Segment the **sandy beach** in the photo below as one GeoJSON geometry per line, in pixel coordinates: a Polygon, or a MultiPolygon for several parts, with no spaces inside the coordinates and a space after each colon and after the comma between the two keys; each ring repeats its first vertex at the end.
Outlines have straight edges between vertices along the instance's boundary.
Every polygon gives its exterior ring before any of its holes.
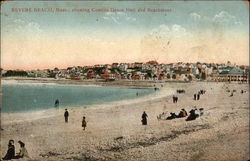
{"type": "MultiPolygon", "coordinates": [[[[16,152],[19,149],[18,140],[22,140],[26,145],[30,158],[20,160],[48,161],[75,160],[83,161],[88,160],[93,161],[97,160],[120,161],[161,161],[165,160],[172,161],[244,161],[249,160],[249,84],[224,83],[206,82],[194,82],[192,83],[159,83],[155,86],[162,89],[150,96],[133,100],[114,102],[101,105],[93,105],[86,107],[79,108],[69,107],[69,123],[64,123],[64,109],[57,110],[53,109],[44,111],[25,113],[8,114],[8,113],[1,114],[1,122],[3,130],[1,130],[1,157],[4,156],[7,150],[8,140],[15,139],[16,152]],[[185,118],[179,118],[171,120],[158,120],[156,116],[163,112],[175,112],[177,115],[183,107],[189,112],[195,105],[198,108],[204,108],[204,115],[192,121],[185,121],[185,118]],[[198,92],[201,89],[206,90],[206,94],[202,95],[199,101],[193,100],[193,94],[198,92]],[[144,110],[148,115],[148,126],[141,125],[141,116],[144,110]],[[86,116],[87,127],[84,132],[81,126],[82,116],[86,116]],[[178,103],[174,104],[172,101],[173,94],[179,97],[178,103]],[[175,93],[177,89],[183,89],[187,92],[183,94],[175,93]],[[237,90],[231,98],[227,90],[237,90]],[[242,95],[241,90],[247,91],[242,95]]],[[[144,86],[153,86],[155,83],[148,83],[144,86]]]]}

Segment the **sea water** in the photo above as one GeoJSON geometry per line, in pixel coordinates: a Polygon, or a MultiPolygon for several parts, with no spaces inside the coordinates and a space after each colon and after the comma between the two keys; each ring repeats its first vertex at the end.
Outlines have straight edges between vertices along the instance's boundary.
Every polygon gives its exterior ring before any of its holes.
{"type": "Polygon", "coordinates": [[[108,102],[132,99],[148,95],[155,92],[154,88],[137,88],[121,87],[99,86],[72,85],[53,84],[37,83],[28,84],[24,83],[21,84],[17,83],[15,84],[2,84],[2,90],[3,94],[2,99],[2,112],[4,113],[25,112],[42,110],[51,108],[55,108],[55,102],[58,98],[59,102],[59,108],[74,107],[84,107],[89,105],[106,103],[108,102]]]}

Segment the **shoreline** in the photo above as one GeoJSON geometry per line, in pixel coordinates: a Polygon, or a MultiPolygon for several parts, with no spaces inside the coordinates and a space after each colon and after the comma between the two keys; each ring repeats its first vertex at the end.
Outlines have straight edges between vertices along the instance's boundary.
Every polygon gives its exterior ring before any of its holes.
{"type": "Polygon", "coordinates": [[[179,81],[175,81],[151,80],[118,80],[107,82],[100,80],[92,79],[94,80],[77,80],[63,79],[45,78],[33,78],[15,77],[2,77],[2,81],[15,81],[21,83],[46,83],[65,84],[84,85],[91,85],[110,86],[121,86],[140,87],[156,87],[153,85],[158,85],[168,83],[189,83],[191,82],[179,81]]]}
{"type": "MultiPolygon", "coordinates": [[[[49,118],[44,115],[49,115],[49,117],[57,116],[56,115],[56,113],[62,111],[66,108],[72,110],[77,110],[79,111],[88,109],[92,109],[96,110],[100,109],[104,109],[114,108],[114,106],[125,105],[136,104],[146,102],[147,100],[151,100],[160,99],[163,97],[169,97],[176,92],[174,90],[170,88],[161,88],[161,89],[154,92],[150,94],[129,99],[120,100],[116,100],[104,103],[79,106],[70,106],[60,107],[59,109],[53,108],[44,109],[31,111],[17,112],[2,112],[0,117],[4,118],[4,124],[9,124],[10,122],[14,122],[27,121],[31,121],[36,119],[47,118],[49,118]],[[34,115],[36,117],[32,119],[24,119],[30,115],[34,115]],[[14,118],[20,118],[19,120],[15,120],[14,118]]],[[[125,88],[127,87],[125,86],[121,86],[125,88]]],[[[150,88],[152,87],[147,87],[150,88]]]]}

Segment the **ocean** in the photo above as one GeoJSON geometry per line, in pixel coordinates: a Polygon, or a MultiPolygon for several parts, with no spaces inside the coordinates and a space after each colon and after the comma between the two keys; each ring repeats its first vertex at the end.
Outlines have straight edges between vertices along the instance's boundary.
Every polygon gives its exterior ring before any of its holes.
{"type": "Polygon", "coordinates": [[[35,83],[28,84],[26,83],[19,83],[7,84],[3,83],[2,86],[3,95],[2,96],[2,111],[0,112],[7,113],[26,112],[35,111],[53,108],[82,107],[86,107],[90,105],[97,104],[101,104],[116,101],[131,99],[133,99],[151,94],[155,92],[154,88],[137,88],[121,87],[99,86],[74,85],[35,83]],[[59,106],[55,107],[55,102],[58,98],[59,102],[59,106]]]}

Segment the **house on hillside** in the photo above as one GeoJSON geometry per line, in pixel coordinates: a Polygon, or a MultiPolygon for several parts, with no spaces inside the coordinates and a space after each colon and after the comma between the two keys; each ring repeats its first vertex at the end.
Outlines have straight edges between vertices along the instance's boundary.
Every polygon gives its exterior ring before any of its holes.
{"type": "Polygon", "coordinates": [[[96,74],[93,69],[89,69],[87,70],[87,74],[86,78],[88,79],[92,79],[96,78],[96,74]]]}
{"type": "Polygon", "coordinates": [[[126,71],[128,68],[128,64],[126,63],[121,63],[119,66],[119,70],[122,71],[126,71]]]}
{"type": "Polygon", "coordinates": [[[213,74],[212,78],[211,79],[215,81],[231,82],[238,81],[247,81],[247,79],[248,79],[246,75],[244,75],[244,71],[241,69],[237,67],[231,67],[227,66],[229,67],[224,67],[219,70],[220,71],[219,74],[213,74]]]}
{"type": "Polygon", "coordinates": [[[117,69],[119,67],[119,63],[113,63],[112,66],[113,69],[117,69]]]}

